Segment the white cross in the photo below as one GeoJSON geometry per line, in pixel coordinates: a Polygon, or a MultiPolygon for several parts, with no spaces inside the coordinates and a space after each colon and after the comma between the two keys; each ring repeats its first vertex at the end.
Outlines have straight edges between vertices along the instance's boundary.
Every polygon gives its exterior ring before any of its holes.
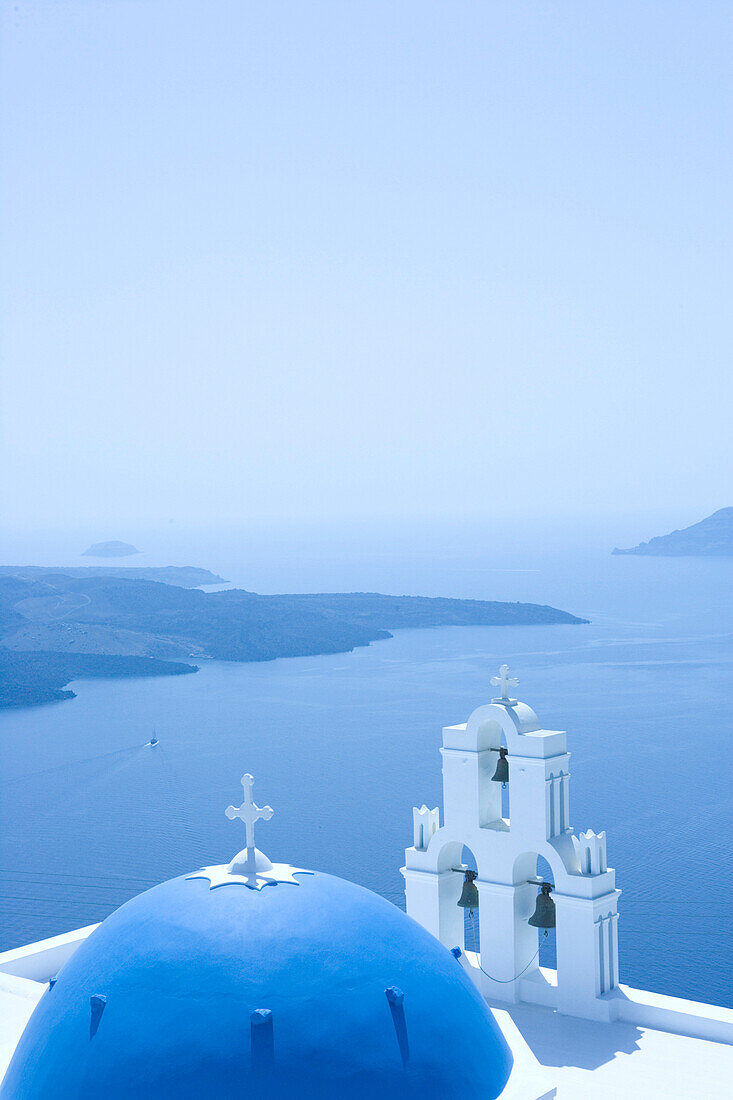
{"type": "Polygon", "coordinates": [[[501,702],[510,702],[509,693],[509,687],[515,687],[519,686],[519,680],[515,677],[509,675],[509,667],[506,663],[500,667],[499,676],[493,676],[490,682],[493,687],[501,687],[501,702]]]}
{"type": "Polygon", "coordinates": [[[254,826],[256,821],[260,819],[269,820],[273,815],[274,811],[269,805],[261,808],[254,803],[252,793],[254,780],[252,775],[246,773],[241,780],[244,792],[244,802],[238,809],[231,805],[226,808],[225,813],[230,820],[238,818],[245,823],[246,849],[254,849],[254,826]]]}

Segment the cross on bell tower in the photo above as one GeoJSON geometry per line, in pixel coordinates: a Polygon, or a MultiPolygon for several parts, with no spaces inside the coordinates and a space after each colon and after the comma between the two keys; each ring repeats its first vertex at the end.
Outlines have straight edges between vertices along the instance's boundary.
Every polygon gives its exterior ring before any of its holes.
{"type": "Polygon", "coordinates": [[[508,664],[502,664],[499,671],[499,675],[491,678],[491,686],[501,688],[501,696],[497,698],[492,699],[492,703],[499,703],[513,705],[518,701],[509,697],[509,688],[519,686],[519,679],[509,675],[510,670],[508,664]]]}
{"type": "Polygon", "coordinates": [[[226,816],[231,820],[238,818],[244,822],[245,829],[246,850],[254,850],[254,826],[259,819],[268,820],[273,816],[274,810],[268,805],[260,809],[253,801],[253,788],[254,780],[252,774],[246,773],[241,780],[244,792],[244,802],[239,808],[229,805],[225,811],[226,816]]]}

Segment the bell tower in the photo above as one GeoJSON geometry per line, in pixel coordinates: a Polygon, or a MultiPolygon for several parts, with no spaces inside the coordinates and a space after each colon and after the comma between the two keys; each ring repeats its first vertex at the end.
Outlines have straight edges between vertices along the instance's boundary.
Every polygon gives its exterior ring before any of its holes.
{"type": "Polygon", "coordinates": [[[501,691],[491,702],[474,711],[466,723],[443,728],[443,822],[440,826],[438,808],[415,810],[414,845],[407,849],[404,869],[407,911],[448,947],[464,947],[464,913],[467,877],[461,867],[464,845],[476,859],[480,949],[477,976],[484,995],[496,1001],[536,1003],[555,1007],[564,1014],[608,1020],[618,980],[617,891],[614,871],[606,866],[606,833],[576,833],[570,824],[570,771],[565,732],[542,729],[534,711],[509,695],[518,682],[504,665],[491,683],[501,691]],[[557,975],[539,969],[539,939],[555,919],[557,958],[557,975]],[[501,789],[507,766],[511,816],[502,818],[501,789]],[[551,867],[552,881],[543,887],[536,873],[539,856],[551,867]]]}

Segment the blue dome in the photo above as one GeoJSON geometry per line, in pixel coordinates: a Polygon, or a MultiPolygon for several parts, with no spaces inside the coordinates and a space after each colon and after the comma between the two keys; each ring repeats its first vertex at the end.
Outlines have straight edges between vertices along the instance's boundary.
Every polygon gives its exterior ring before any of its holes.
{"type": "Polygon", "coordinates": [[[318,873],[298,876],[298,885],[283,883],[257,891],[238,883],[212,889],[205,879],[178,878],[143,893],[112,914],[69,959],[39,1003],[21,1039],[0,1091],[4,1100],[72,1100],[95,1095],[105,1100],[266,1097],[270,1100],[335,1096],[387,1100],[431,1096],[443,1100],[498,1097],[513,1065],[510,1051],[488,1007],[453,955],[413,920],[376,894],[333,876],[318,873]]]}

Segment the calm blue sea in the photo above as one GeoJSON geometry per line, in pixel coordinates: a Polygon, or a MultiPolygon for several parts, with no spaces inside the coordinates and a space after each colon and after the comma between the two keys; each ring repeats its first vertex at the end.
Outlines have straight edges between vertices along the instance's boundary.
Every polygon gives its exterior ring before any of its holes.
{"type": "Polygon", "coordinates": [[[266,546],[257,540],[158,548],[129,564],[176,560],[210,566],[244,587],[262,591],[359,589],[538,601],[554,604],[593,620],[582,627],[460,628],[400,632],[392,639],[349,654],[248,665],[207,661],[196,676],[155,680],[78,682],[74,701],[0,715],[0,947],[6,948],[100,920],[125,899],[165,878],[231,857],[243,845],[242,827],[225,819],[224,806],[241,798],[240,776],[246,770],[256,775],[255,798],[276,808],[272,821],[259,825],[258,844],[273,858],[346,876],[402,904],[402,849],[411,842],[411,807],[441,801],[440,741],[442,725],[459,722],[490,696],[489,678],[505,659],[522,682],[518,695],[533,707],[546,727],[567,729],[571,755],[571,823],[577,828],[607,829],[609,858],[621,889],[620,956],[623,982],[649,989],[733,1006],[733,768],[733,630],[730,601],[733,560],[614,558],[598,540],[568,548],[530,537],[499,549],[488,532],[471,539],[419,537],[390,547],[353,536],[340,546],[293,532],[266,546]],[[156,750],[144,746],[154,729],[161,742],[156,750]]]}

